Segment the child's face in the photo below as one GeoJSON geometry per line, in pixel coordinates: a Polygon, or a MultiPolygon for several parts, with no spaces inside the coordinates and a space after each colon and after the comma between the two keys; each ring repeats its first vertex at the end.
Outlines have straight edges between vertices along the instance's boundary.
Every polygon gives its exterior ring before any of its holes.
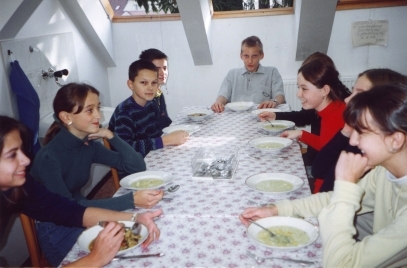
{"type": "Polygon", "coordinates": [[[100,112],[100,104],[98,95],[94,93],[89,92],[86,98],[83,109],[80,113],[76,114],[74,113],[78,110],[76,106],[72,113],[66,113],[69,117],[69,121],[73,123],[67,126],[67,127],[70,132],[77,137],[81,139],[85,138],[88,134],[96,133],[100,130],[99,123],[100,117],[101,119],[100,112]]]}
{"type": "Polygon", "coordinates": [[[128,80],[128,86],[133,92],[132,96],[136,103],[141,106],[145,106],[146,102],[152,100],[155,96],[158,89],[158,77],[157,72],[148,69],[144,69],[139,71],[138,75],[134,79],[134,81],[128,80]]]}
{"type": "Polygon", "coordinates": [[[297,83],[298,87],[297,96],[300,100],[303,108],[308,110],[309,109],[314,109],[318,111],[322,110],[326,107],[327,103],[325,96],[329,93],[329,87],[325,86],[321,89],[317,87],[303,77],[302,73],[299,73],[297,77],[297,83]]]}
{"type": "Polygon", "coordinates": [[[245,68],[250,72],[256,72],[259,66],[261,58],[262,60],[264,56],[264,53],[260,53],[260,49],[258,46],[252,47],[247,47],[246,45],[242,45],[240,57],[244,62],[245,68]]]}
{"type": "Polygon", "coordinates": [[[168,71],[167,60],[165,59],[156,59],[151,62],[157,67],[158,73],[158,81],[159,85],[165,84],[167,80],[168,75],[168,71]]]}
{"type": "Polygon", "coordinates": [[[365,111],[363,116],[365,119],[365,124],[368,128],[367,130],[363,130],[362,133],[359,133],[354,129],[349,140],[350,145],[357,146],[362,152],[363,156],[367,157],[369,166],[381,165],[385,167],[390,163],[391,166],[391,159],[392,153],[389,152],[389,148],[391,148],[392,140],[391,136],[386,136],[381,132],[379,128],[376,124],[369,111],[365,111]]]}
{"type": "Polygon", "coordinates": [[[3,150],[0,157],[0,190],[5,191],[12,187],[20,186],[25,183],[26,167],[31,162],[25,155],[22,150],[22,141],[19,132],[16,130],[14,130],[5,136],[3,150]]]}
{"type": "Polygon", "coordinates": [[[373,86],[369,79],[364,75],[362,75],[356,80],[355,85],[354,85],[352,90],[352,94],[345,99],[345,103],[348,104],[351,99],[356,95],[359,93],[370,90],[372,87],[373,86]]]}

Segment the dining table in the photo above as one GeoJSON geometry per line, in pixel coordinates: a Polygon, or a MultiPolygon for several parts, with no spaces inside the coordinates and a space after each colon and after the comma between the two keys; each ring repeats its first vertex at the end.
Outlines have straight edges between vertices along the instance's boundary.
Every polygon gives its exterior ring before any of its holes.
{"type": "MultiPolygon", "coordinates": [[[[170,146],[149,152],[145,159],[148,171],[163,171],[170,174],[173,179],[165,188],[174,185],[181,185],[178,191],[171,193],[166,193],[164,197],[169,199],[160,201],[153,209],[137,209],[127,210],[142,212],[163,209],[163,214],[155,221],[161,233],[159,239],[146,248],[138,247],[125,255],[134,255],[158,253],[165,253],[162,257],[124,259],[110,262],[106,267],[301,267],[302,265],[288,260],[303,260],[311,262],[307,267],[322,267],[322,244],[319,236],[313,244],[294,250],[286,250],[274,249],[258,244],[248,237],[246,227],[239,221],[239,216],[245,208],[274,203],[286,199],[292,200],[309,196],[311,192],[304,165],[299,143],[295,141],[290,145],[277,153],[263,153],[249,146],[249,140],[269,135],[258,128],[258,119],[250,110],[239,112],[226,109],[225,112],[212,114],[202,122],[191,121],[187,116],[188,112],[197,108],[208,109],[208,107],[184,107],[173,121],[171,126],[184,125],[195,125],[195,130],[184,144],[177,146],[170,146]],[[237,164],[230,179],[216,179],[193,176],[192,162],[198,151],[203,148],[207,151],[232,151],[236,153],[237,164]],[[303,185],[296,190],[285,194],[269,194],[254,190],[247,185],[246,181],[249,177],[261,173],[284,173],[296,176],[303,180],[303,185]],[[257,262],[246,253],[249,252],[266,259],[262,262],[257,262]]],[[[75,244],[60,265],[67,265],[88,253],[75,244]]],[[[114,195],[118,196],[133,191],[122,187],[114,195]]],[[[317,218],[306,218],[306,220],[318,228],[317,218]]],[[[289,111],[289,105],[281,107],[283,111],[289,111]]]]}

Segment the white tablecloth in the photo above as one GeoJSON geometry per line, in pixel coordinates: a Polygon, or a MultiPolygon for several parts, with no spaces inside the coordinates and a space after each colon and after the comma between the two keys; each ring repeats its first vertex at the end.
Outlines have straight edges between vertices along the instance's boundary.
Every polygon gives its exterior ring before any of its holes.
{"type": "MultiPolygon", "coordinates": [[[[238,215],[249,205],[247,200],[254,200],[260,203],[277,201],[285,198],[294,199],[311,195],[298,142],[294,143],[273,157],[269,155],[260,155],[250,148],[247,143],[250,139],[263,136],[256,128],[257,120],[250,112],[239,112],[226,111],[220,114],[214,114],[205,122],[199,125],[201,129],[192,135],[185,144],[174,147],[169,147],[150,152],[145,159],[147,166],[147,170],[158,170],[168,172],[174,176],[174,180],[171,185],[178,184],[182,187],[176,192],[165,196],[172,197],[173,201],[162,201],[154,208],[162,208],[164,212],[162,217],[156,221],[161,233],[160,240],[152,244],[143,251],[140,246],[126,255],[131,255],[164,252],[166,256],[159,258],[133,259],[111,262],[107,267],[215,267],[248,267],[252,266],[273,267],[298,267],[300,264],[279,260],[268,260],[260,265],[246,255],[247,250],[264,257],[280,257],[315,261],[319,262],[313,267],[322,266],[322,251],[320,238],[311,245],[295,251],[285,251],[273,250],[256,244],[247,237],[245,227],[239,222],[238,215]],[[211,148],[219,148],[219,146],[232,147],[239,149],[237,169],[231,181],[192,179],[191,161],[200,147],[211,148]],[[304,186],[293,193],[281,196],[273,196],[260,193],[253,190],[246,186],[245,181],[249,176],[264,172],[280,172],[295,175],[304,180],[304,186]],[[247,156],[254,154],[258,159],[247,156]]],[[[71,262],[86,254],[76,244],[61,264],[71,262]]],[[[172,125],[181,124],[194,124],[186,117],[184,112],[194,107],[187,107],[177,116],[172,125]]],[[[131,190],[120,188],[116,195],[121,195],[131,190]]],[[[307,219],[312,223],[317,225],[317,219],[307,219]]],[[[140,208],[140,212],[146,211],[140,208]]]]}

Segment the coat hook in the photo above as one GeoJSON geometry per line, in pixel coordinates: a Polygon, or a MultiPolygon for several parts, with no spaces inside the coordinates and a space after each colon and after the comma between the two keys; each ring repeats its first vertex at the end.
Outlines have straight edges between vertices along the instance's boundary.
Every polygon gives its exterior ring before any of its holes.
{"type": "Polygon", "coordinates": [[[34,48],[31,44],[29,47],[29,50],[31,53],[35,51],[40,51],[36,48],[34,48]]]}
{"type": "Polygon", "coordinates": [[[8,50],[8,55],[11,55],[12,53],[12,51],[10,50],[8,50]]]}

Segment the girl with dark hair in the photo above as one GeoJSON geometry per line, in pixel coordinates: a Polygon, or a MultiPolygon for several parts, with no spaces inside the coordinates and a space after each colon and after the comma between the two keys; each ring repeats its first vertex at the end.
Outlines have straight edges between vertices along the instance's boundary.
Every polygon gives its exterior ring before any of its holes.
{"type": "MultiPolygon", "coordinates": [[[[321,119],[321,123],[319,135],[314,134],[303,130],[286,130],[279,136],[291,139],[297,139],[318,151],[334,136],[336,132],[342,128],[344,124],[342,114],[345,108],[344,98],[348,95],[343,85],[339,79],[339,74],[329,57],[315,57],[303,65],[298,71],[297,81],[298,87],[297,97],[301,100],[303,109],[307,110],[311,110],[315,109],[318,115],[321,119]]],[[[260,120],[274,120],[276,115],[267,112],[259,114],[260,120]]]]}
{"type": "MultiPolygon", "coordinates": [[[[312,167],[312,175],[317,178],[321,179],[322,183],[321,184],[320,192],[324,192],[333,190],[335,178],[335,169],[336,163],[342,150],[355,153],[360,153],[358,148],[349,144],[349,138],[353,129],[346,125],[345,125],[343,129],[337,132],[336,134],[329,142],[317,155],[313,166],[312,167]]],[[[398,83],[402,83],[407,84],[407,77],[395,71],[385,68],[380,68],[378,69],[369,69],[359,74],[354,86],[352,93],[349,97],[345,99],[345,103],[348,103],[353,97],[362,92],[370,90],[373,86],[398,83]]]]}
{"type": "MultiPolygon", "coordinates": [[[[61,225],[80,228],[93,226],[99,221],[107,221],[128,220],[132,218],[148,227],[149,231],[149,241],[144,244],[145,247],[159,237],[159,231],[154,223],[153,219],[161,214],[161,210],[134,215],[130,213],[112,211],[98,208],[86,208],[69,199],[49,191],[43,186],[26,173],[26,168],[30,163],[30,159],[25,155],[26,147],[32,143],[26,127],[15,119],[0,115],[0,237],[4,235],[5,228],[12,214],[21,212],[36,220],[49,221],[61,225]]],[[[71,265],[99,267],[108,264],[118,251],[123,240],[124,234],[122,226],[112,221],[99,235],[95,242],[95,246],[91,253],[71,265]]],[[[57,267],[60,263],[51,263],[57,267]]]]}
{"type": "MultiPolygon", "coordinates": [[[[62,87],[57,93],[53,104],[55,121],[51,126],[46,136],[46,145],[36,154],[30,174],[51,191],[73,200],[86,207],[91,206],[120,211],[137,207],[152,208],[162,199],[163,190],[147,190],[131,192],[121,196],[107,199],[89,200],[80,192],[82,188],[89,180],[92,162],[114,167],[128,174],[144,171],[146,167],[143,157],[129,145],[110,131],[99,126],[100,113],[99,109],[100,103],[97,89],[85,84],[70,83],[62,87]],[[112,151],[104,147],[102,143],[93,141],[99,138],[106,138],[116,151],[112,151]]],[[[58,226],[51,222],[37,222],[37,229],[39,242],[48,260],[54,259],[53,265],[62,259],[72,247],[82,230],[77,228],[69,228],[58,226]]]]}
{"type": "Polygon", "coordinates": [[[336,176],[334,191],[327,193],[318,193],[306,198],[294,200],[285,200],[269,207],[257,208],[248,208],[240,215],[240,219],[245,226],[249,225],[249,219],[255,220],[275,215],[286,216],[318,217],[323,247],[323,267],[403,267],[407,265],[407,230],[406,225],[407,217],[407,85],[399,84],[377,86],[368,91],[357,94],[349,103],[344,113],[345,122],[351,127],[350,144],[359,148],[362,154],[358,154],[342,151],[335,169],[336,176]],[[360,179],[369,170],[371,171],[360,179]]]}
{"type": "MultiPolygon", "coordinates": [[[[302,127],[310,125],[310,133],[319,136],[320,134],[321,122],[321,118],[318,113],[315,109],[307,109],[303,108],[299,111],[283,112],[264,112],[259,114],[259,119],[263,121],[266,120],[288,120],[294,122],[297,127],[302,127]]],[[[308,176],[310,180],[311,189],[314,180],[311,174],[311,169],[314,163],[315,158],[319,150],[310,146],[309,146],[304,154],[302,155],[308,176]]],[[[318,60],[322,61],[324,66],[331,66],[329,68],[331,72],[337,71],[332,59],[327,55],[323,53],[319,52],[315,52],[305,59],[301,66],[303,66],[313,61],[318,60]]],[[[335,88],[338,88],[340,93],[340,98],[342,101],[351,94],[348,88],[337,78],[340,74],[334,75],[333,82],[338,84],[335,88]]]]}

